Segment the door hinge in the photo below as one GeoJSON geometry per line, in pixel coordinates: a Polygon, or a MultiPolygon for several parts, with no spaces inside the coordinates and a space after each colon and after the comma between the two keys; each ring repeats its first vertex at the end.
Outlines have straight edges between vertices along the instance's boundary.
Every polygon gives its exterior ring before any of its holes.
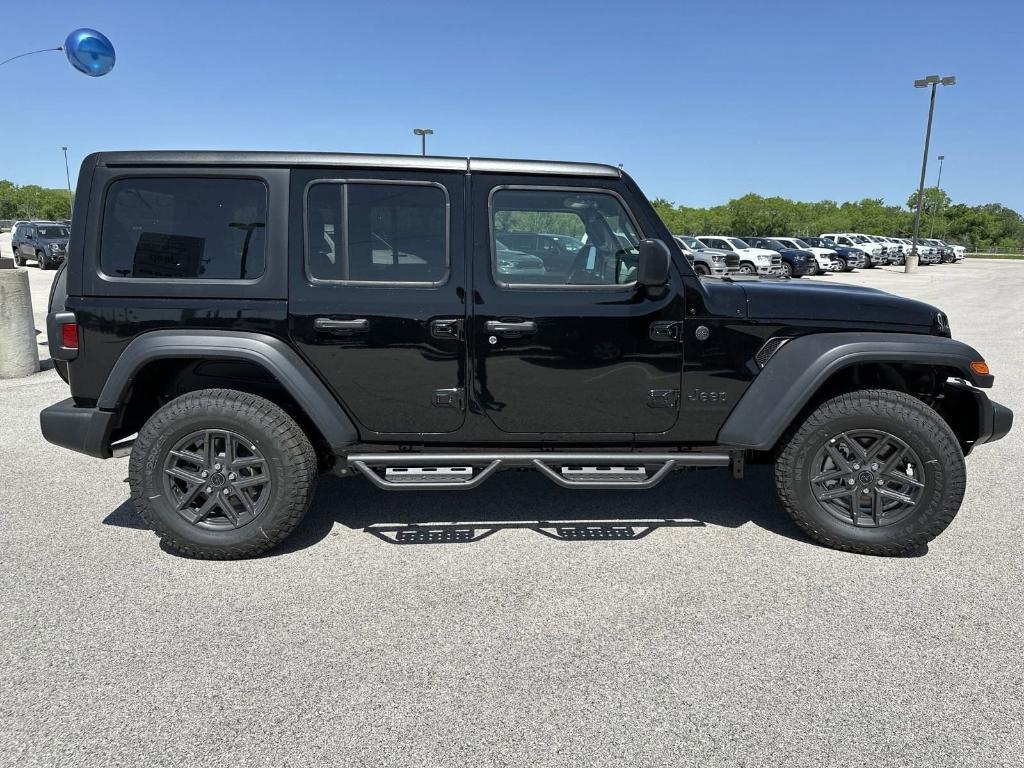
{"type": "Polygon", "coordinates": [[[436,407],[462,409],[464,404],[464,390],[460,388],[436,389],[432,396],[432,405],[436,407]]]}
{"type": "Polygon", "coordinates": [[[649,391],[647,403],[648,407],[655,408],[674,408],[678,406],[680,390],[672,389],[653,389],[649,391]]]}
{"type": "Polygon", "coordinates": [[[649,333],[650,339],[656,341],[675,341],[679,340],[682,323],[675,321],[655,321],[650,324],[649,333]]]}

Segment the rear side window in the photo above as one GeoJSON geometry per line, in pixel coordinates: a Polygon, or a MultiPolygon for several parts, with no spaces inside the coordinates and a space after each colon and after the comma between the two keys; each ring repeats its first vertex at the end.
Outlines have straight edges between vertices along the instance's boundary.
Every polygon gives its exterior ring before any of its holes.
{"type": "Polygon", "coordinates": [[[307,273],[312,280],[361,284],[395,284],[417,286],[433,286],[446,282],[449,269],[448,240],[448,197],[444,187],[431,183],[334,182],[314,182],[308,189],[306,199],[306,255],[307,273]]]}
{"type": "Polygon", "coordinates": [[[254,179],[179,177],[154,178],[132,177],[114,181],[107,190],[100,247],[101,270],[109,277],[121,278],[239,280],[255,279],[264,274],[266,259],[267,188],[263,182],[254,179]]]}

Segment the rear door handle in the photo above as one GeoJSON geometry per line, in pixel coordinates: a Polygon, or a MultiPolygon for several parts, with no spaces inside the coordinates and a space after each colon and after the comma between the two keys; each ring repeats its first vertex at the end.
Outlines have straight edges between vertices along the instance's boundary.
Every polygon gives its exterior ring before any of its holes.
{"type": "Polygon", "coordinates": [[[536,322],[527,320],[511,322],[501,321],[485,321],[485,329],[489,332],[500,335],[509,336],[516,336],[527,335],[536,333],[537,329],[536,322]]]}
{"type": "Polygon", "coordinates": [[[314,328],[317,332],[328,333],[336,332],[345,333],[355,333],[368,331],[369,321],[365,319],[339,320],[328,318],[317,318],[314,322],[314,328]]]}

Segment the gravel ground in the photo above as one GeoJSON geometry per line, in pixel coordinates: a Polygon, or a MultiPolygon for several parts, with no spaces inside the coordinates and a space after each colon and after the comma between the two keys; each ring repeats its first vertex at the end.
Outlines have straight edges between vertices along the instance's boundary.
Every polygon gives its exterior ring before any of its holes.
{"type": "MultiPolygon", "coordinates": [[[[883,560],[815,547],[781,516],[767,472],[759,469],[741,484],[722,471],[681,474],[649,492],[569,492],[531,474],[504,474],[471,494],[386,494],[359,480],[323,480],[314,508],[286,549],[258,560],[233,563],[192,562],[163,551],[127,501],[126,460],[97,461],[47,445],[38,433],[37,412],[67,394],[53,370],[0,385],[0,553],[0,764],[15,766],[191,765],[614,766],[1024,765],[1022,518],[1014,474],[1024,442],[1023,429],[969,457],[969,487],[961,514],[946,533],[916,557],[883,560]],[[472,520],[513,520],[687,518],[698,524],[660,527],[638,540],[566,542],[514,528],[465,544],[396,546],[365,530],[369,524],[472,520]]],[[[993,397],[1024,413],[1024,330],[1009,318],[1024,289],[1024,264],[973,261],[906,274],[887,269],[821,278],[875,286],[938,304],[948,313],[956,337],[981,348],[998,378],[993,397]]],[[[40,319],[51,274],[30,267],[40,319]]]]}

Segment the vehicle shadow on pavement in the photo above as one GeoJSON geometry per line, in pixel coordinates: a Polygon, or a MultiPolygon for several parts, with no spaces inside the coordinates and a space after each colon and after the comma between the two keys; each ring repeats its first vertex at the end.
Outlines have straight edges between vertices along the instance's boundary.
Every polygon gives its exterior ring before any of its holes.
{"type": "MultiPolygon", "coordinates": [[[[342,478],[332,475],[321,476],[312,506],[300,525],[280,546],[267,553],[268,557],[284,555],[310,547],[327,537],[337,524],[367,533],[386,543],[398,545],[470,544],[504,531],[528,530],[562,541],[635,540],[657,533],[659,528],[716,526],[735,528],[751,523],[773,533],[819,547],[790,520],[777,500],[770,466],[748,466],[745,479],[736,481],[724,469],[679,472],[652,489],[641,491],[619,490],[573,490],[561,488],[533,471],[501,473],[472,491],[382,491],[361,477],[342,478]]],[[[126,501],[102,520],[105,525],[139,529],[148,528],[130,501],[126,501]]],[[[908,555],[915,558],[928,552],[926,545],[908,555]]]]}
{"type": "Polygon", "coordinates": [[[281,554],[311,546],[329,534],[335,524],[366,532],[386,542],[399,545],[472,543],[508,529],[527,529],[563,541],[625,540],[640,539],[665,527],[700,527],[712,525],[734,528],[751,522],[780,535],[812,543],[784,513],[776,499],[769,467],[749,467],[746,480],[736,481],[725,471],[709,470],[678,473],[651,490],[572,490],[559,487],[533,471],[500,473],[473,491],[381,491],[363,478],[322,477],[312,507],[300,527],[272,554],[281,554]]]}

